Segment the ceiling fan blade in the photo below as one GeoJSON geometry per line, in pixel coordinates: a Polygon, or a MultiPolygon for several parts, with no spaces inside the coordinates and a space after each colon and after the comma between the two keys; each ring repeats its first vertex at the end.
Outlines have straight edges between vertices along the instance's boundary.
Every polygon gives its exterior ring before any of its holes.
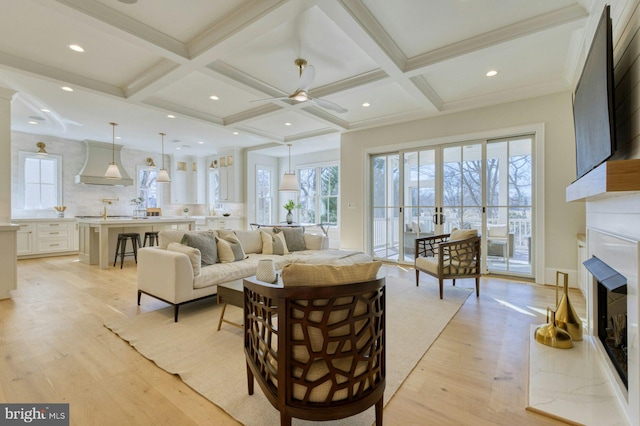
{"type": "Polygon", "coordinates": [[[313,82],[315,78],[315,68],[311,65],[307,65],[303,70],[300,77],[298,90],[302,90],[307,91],[309,87],[313,82]]]}
{"type": "Polygon", "coordinates": [[[284,97],[279,97],[265,98],[261,99],[251,100],[250,103],[255,102],[261,102],[277,100],[282,100],[290,98],[286,96],[282,96],[284,97]]]}
{"type": "Polygon", "coordinates": [[[348,110],[341,106],[333,102],[322,99],[317,98],[313,98],[312,101],[313,102],[319,106],[323,108],[327,109],[340,113],[344,113],[348,111],[348,110]]]}

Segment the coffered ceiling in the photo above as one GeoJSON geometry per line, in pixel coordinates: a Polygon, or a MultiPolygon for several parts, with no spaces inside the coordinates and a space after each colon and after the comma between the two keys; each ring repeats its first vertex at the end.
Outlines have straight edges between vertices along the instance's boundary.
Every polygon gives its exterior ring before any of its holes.
{"type": "Polygon", "coordinates": [[[0,86],[17,91],[12,104],[12,130],[82,140],[111,141],[111,121],[117,122],[118,143],[148,151],[160,151],[160,132],[166,132],[166,151],[180,149],[182,154],[207,155],[228,148],[290,143],[306,151],[337,147],[340,132],[421,118],[571,89],[581,68],[589,26],[601,12],[588,0],[183,0],[24,0],[1,2],[0,29],[0,86]],[[299,70],[293,61],[301,57],[316,69],[308,95],[341,105],[349,111],[341,114],[310,102],[297,102],[285,98],[298,88],[299,70]],[[84,47],[82,54],[68,48],[72,43],[84,47]],[[484,75],[491,70],[499,71],[493,78],[484,75]],[[61,86],[69,86],[74,92],[62,91],[61,86]]]}

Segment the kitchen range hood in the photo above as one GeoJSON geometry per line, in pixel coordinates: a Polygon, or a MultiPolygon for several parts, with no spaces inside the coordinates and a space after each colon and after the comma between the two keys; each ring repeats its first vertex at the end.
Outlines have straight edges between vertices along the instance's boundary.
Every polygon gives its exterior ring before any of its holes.
{"type": "Polygon", "coordinates": [[[133,185],[133,180],[128,175],[121,162],[121,153],[122,145],[85,140],[86,153],[85,162],[81,170],[75,177],[75,183],[86,184],[101,185],[122,186],[133,185]],[[121,174],[121,178],[117,179],[107,178],[104,176],[108,166],[112,161],[112,156],[121,174]],[[115,147],[115,155],[112,151],[112,146],[115,147]]]}

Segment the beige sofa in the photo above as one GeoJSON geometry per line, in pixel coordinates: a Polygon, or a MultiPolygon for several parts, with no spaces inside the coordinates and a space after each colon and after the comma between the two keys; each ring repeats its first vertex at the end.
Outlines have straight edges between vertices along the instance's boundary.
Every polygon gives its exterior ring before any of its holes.
{"type": "MultiPolygon", "coordinates": [[[[262,259],[272,259],[277,270],[291,263],[343,265],[373,261],[371,257],[361,252],[328,249],[328,238],[322,235],[303,234],[305,249],[281,255],[263,253],[263,241],[261,232],[273,233],[273,229],[262,228],[250,231],[233,231],[247,258],[227,263],[217,263],[206,266],[200,266],[199,250],[180,244],[185,233],[197,234],[197,231],[160,231],[159,236],[159,246],[138,249],[137,280],[139,305],[143,293],[174,305],[174,321],[178,320],[179,307],[183,304],[216,295],[218,284],[228,283],[255,275],[258,262],[262,259]]],[[[222,231],[207,231],[217,233],[222,231]]]]}

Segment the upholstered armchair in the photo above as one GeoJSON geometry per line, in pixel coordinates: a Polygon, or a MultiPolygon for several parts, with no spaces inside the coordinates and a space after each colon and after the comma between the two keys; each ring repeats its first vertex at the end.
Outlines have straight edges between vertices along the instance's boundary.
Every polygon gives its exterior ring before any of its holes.
{"type": "Polygon", "coordinates": [[[255,380],[273,406],[280,411],[281,425],[290,425],[292,417],[316,421],[340,419],[357,414],[375,405],[376,425],[382,425],[383,397],[385,383],[385,278],[375,278],[380,262],[372,262],[365,267],[368,278],[363,281],[353,282],[354,276],[349,270],[359,265],[339,266],[290,264],[282,270],[282,285],[270,285],[251,279],[244,279],[244,344],[247,367],[248,393],[252,396],[255,380]]]}
{"type": "Polygon", "coordinates": [[[454,229],[451,234],[444,234],[430,237],[418,238],[415,242],[415,254],[416,286],[419,286],[419,273],[423,272],[437,278],[439,282],[439,297],[443,299],[443,279],[452,279],[454,287],[457,278],[475,278],[476,296],[479,297],[479,284],[481,272],[480,253],[480,243],[481,237],[477,236],[477,230],[458,230],[454,229]]]}

